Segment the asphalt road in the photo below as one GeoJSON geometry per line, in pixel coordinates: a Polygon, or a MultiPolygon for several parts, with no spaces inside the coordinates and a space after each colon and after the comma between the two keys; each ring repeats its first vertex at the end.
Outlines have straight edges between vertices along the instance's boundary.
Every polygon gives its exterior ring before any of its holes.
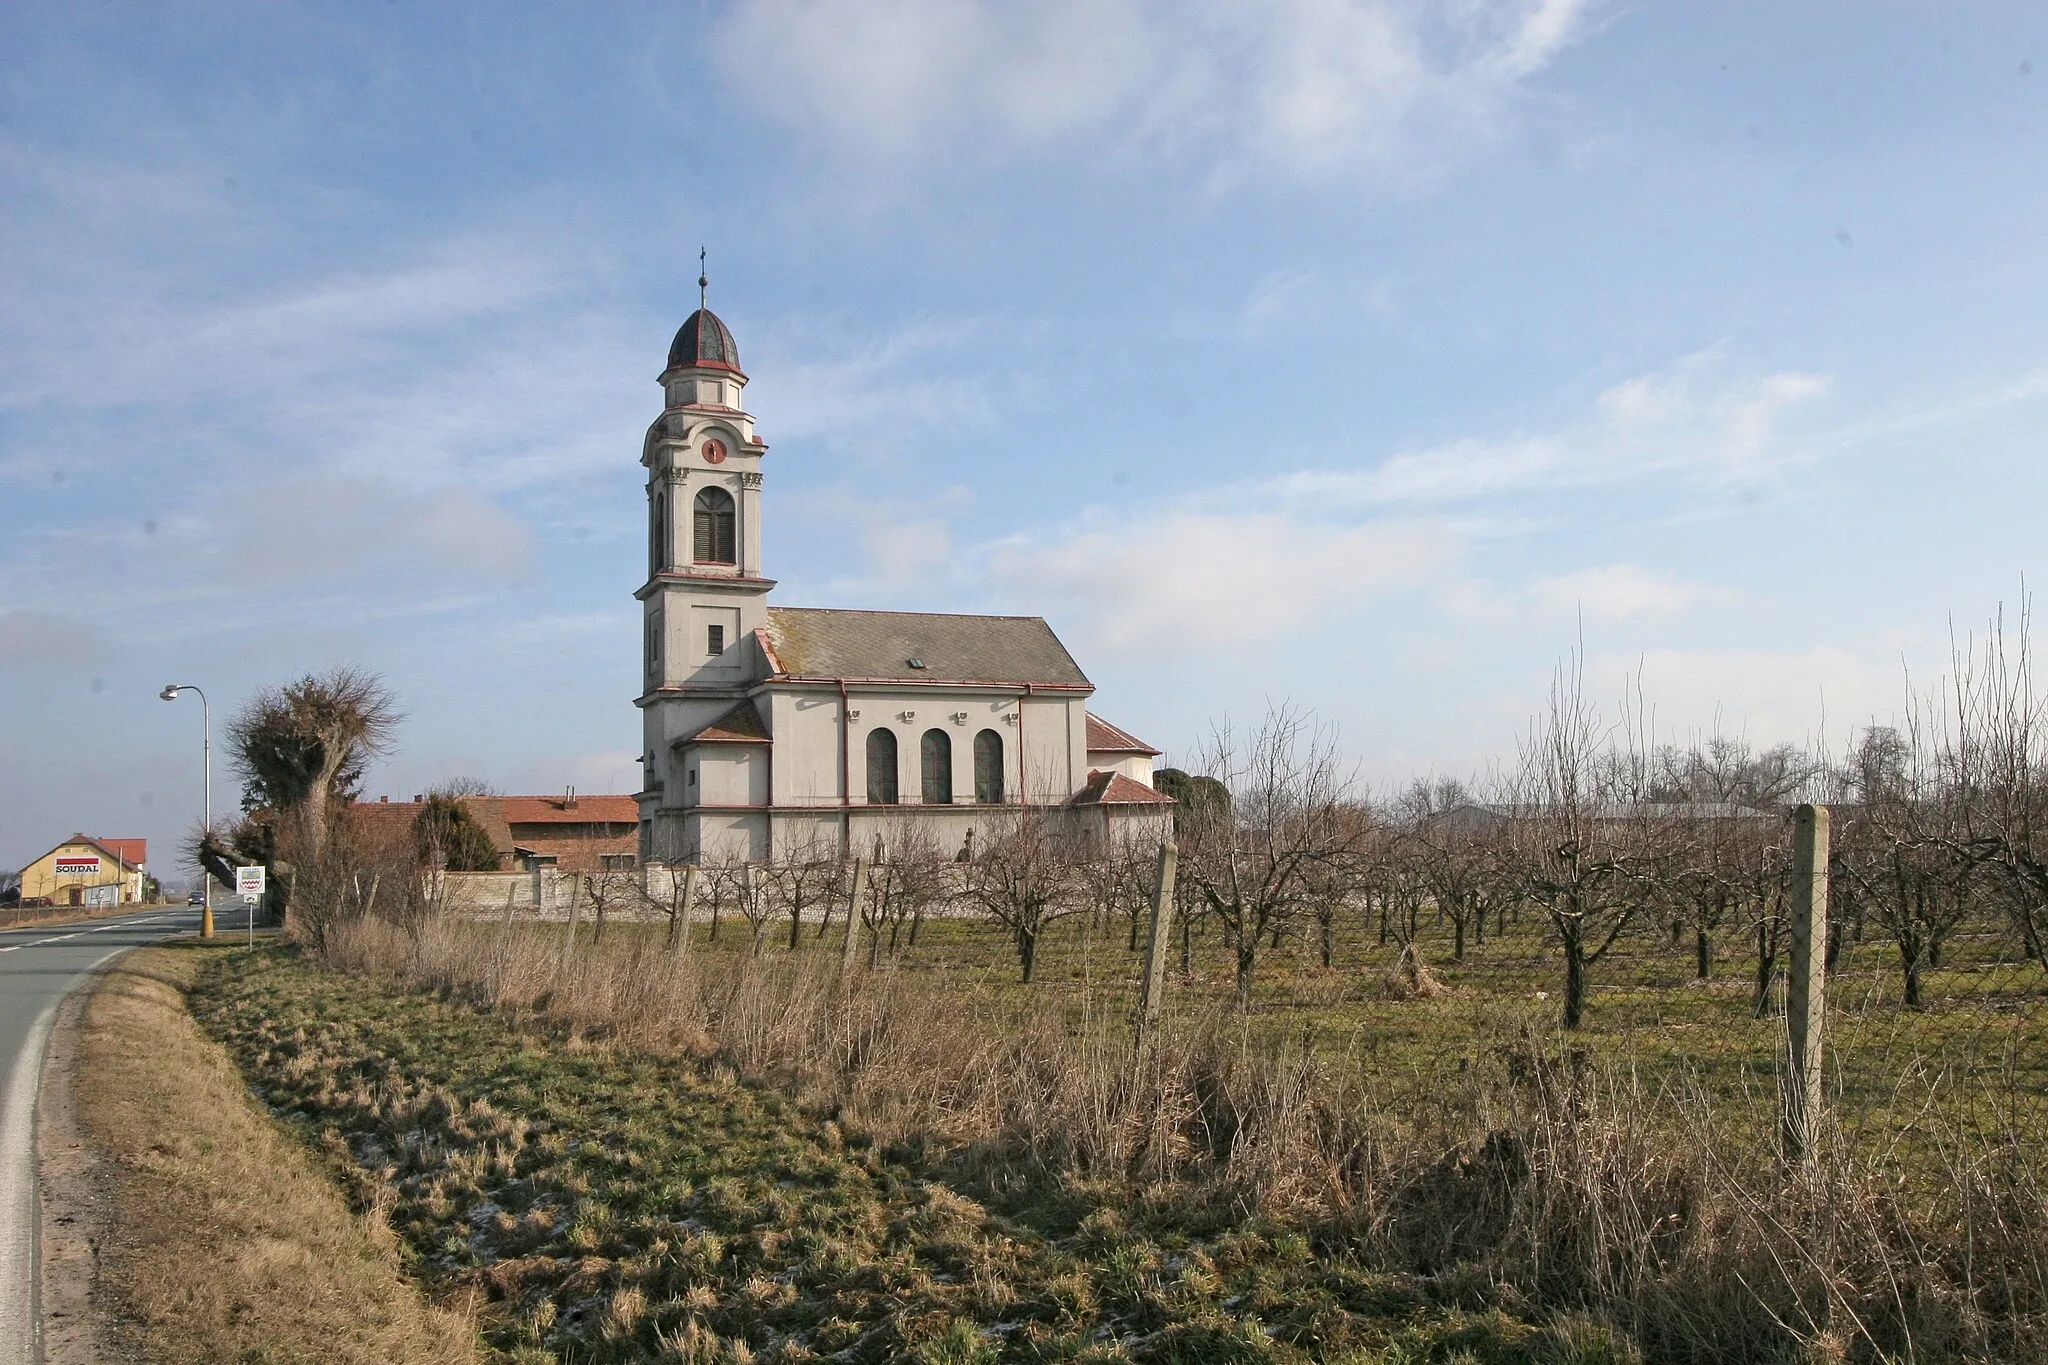
{"type": "MultiPolygon", "coordinates": [[[[0,1223],[0,1365],[31,1365],[39,1358],[36,1245],[38,1228],[34,1114],[45,1044],[59,1003],[94,967],[125,950],[198,929],[199,911],[180,907],[156,909],[122,917],[0,932],[0,1223]]],[[[243,907],[216,905],[216,930],[231,942],[228,930],[245,928],[243,907]]]]}

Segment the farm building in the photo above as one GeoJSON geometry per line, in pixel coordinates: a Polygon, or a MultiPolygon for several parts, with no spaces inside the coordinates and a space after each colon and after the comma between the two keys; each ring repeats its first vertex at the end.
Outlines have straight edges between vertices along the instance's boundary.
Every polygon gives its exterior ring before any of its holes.
{"type": "MultiPolygon", "coordinates": [[[[580,795],[572,790],[559,796],[464,796],[458,800],[489,839],[503,871],[556,867],[563,871],[592,872],[633,865],[637,860],[637,802],[629,795],[580,795]]],[[[373,845],[393,847],[410,840],[426,805],[422,796],[409,801],[357,802],[350,815],[359,834],[373,845]]]]}
{"type": "Polygon", "coordinates": [[[22,869],[19,894],[24,901],[46,901],[52,905],[108,906],[145,901],[152,892],[152,880],[146,872],[146,840],[141,838],[109,839],[75,834],[22,869]]]}

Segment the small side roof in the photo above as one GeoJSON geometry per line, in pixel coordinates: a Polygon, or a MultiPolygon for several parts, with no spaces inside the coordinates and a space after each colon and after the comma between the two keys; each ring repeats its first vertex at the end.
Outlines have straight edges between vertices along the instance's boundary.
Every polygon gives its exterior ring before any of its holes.
{"type": "Polygon", "coordinates": [[[709,743],[765,744],[772,742],[754,703],[749,700],[740,703],[692,735],[676,741],[673,747],[709,743]]]}
{"type": "Polygon", "coordinates": [[[876,681],[1035,684],[1075,688],[1093,687],[1043,618],[770,607],[766,631],[770,657],[780,676],[876,681]]]}
{"type": "Polygon", "coordinates": [[[1086,748],[1091,753],[1126,753],[1157,757],[1163,752],[1150,746],[1129,733],[1091,713],[1087,714],[1086,748]]]}
{"type": "Polygon", "coordinates": [[[1066,801],[1067,806],[1147,805],[1178,805],[1174,798],[1119,773],[1098,770],[1090,772],[1087,784],[1066,801]]]}

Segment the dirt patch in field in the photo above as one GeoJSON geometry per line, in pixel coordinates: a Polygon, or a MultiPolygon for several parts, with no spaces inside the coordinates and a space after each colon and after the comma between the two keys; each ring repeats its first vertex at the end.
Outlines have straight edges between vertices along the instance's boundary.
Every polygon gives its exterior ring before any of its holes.
{"type": "MultiPolygon", "coordinates": [[[[76,1126],[52,1196],[71,1201],[50,1211],[83,1231],[85,1261],[97,1271],[90,1312],[99,1325],[101,1359],[137,1358],[165,1362],[472,1362],[477,1355],[466,1317],[429,1304],[400,1274],[394,1239],[378,1220],[355,1216],[303,1150],[262,1113],[221,1048],[203,1035],[185,1009],[183,991],[203,961],[225,950],[172,947],[131,953],[105,975],[55,1062],[72,1074],[68,1116],[76,1126]]],[[[50,1308],[77,1314],[78,1236],[52,1248],[73,1267],[71,1287],[52,1286],[50,1308]]],[[[60,1134],[46,1151],[64,1155],[68,1141],[60,1134]]]]}

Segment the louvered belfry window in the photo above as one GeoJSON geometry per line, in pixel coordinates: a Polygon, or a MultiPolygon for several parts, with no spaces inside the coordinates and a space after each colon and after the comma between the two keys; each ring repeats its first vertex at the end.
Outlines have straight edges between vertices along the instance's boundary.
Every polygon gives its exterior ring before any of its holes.
{"type": "Polygon", "coordinates": [[[926,731],[921,740],[921,801],[926,804],[950,804],[953,799],[952,776],[952,760],[950,738],[945,731],[934,728],[926,731]]]}
{"type": "Polygon", "coordinates": [[[1001,735],[992,729],[984,729],[977,734],[973,742],[975,785],[975,800],[980,803],[991,804],[1001,803],[1004,798],[1004,766],[1003,743],[1001,735]]]}
{"type": "Polygon", "coordinates": [[[866,741],[867,777],[867,801],[871,804],[898,804],[898,748],[894,732],[884,729],[877,729],[870,732],[866,741]]]}
{"type": "Polygon", "coordinates": [[[730,494],[723,489],[712,487],[699,492],[695,501],[693,558],[698,563],[736,564],[736,522],[734,502],[730,494]]]}

